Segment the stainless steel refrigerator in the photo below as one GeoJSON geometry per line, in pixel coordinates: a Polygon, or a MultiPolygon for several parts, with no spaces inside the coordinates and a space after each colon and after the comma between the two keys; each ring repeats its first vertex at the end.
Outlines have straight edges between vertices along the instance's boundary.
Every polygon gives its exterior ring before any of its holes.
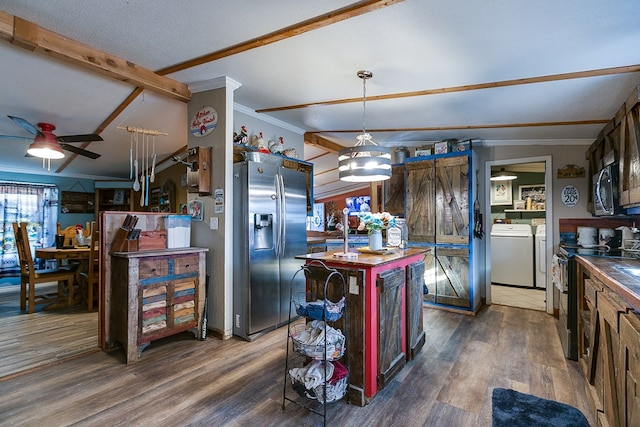
{"type": "MultiPolygon", "coordinates": [[[[295,273],[303,265],[303,260],[295,260],[294,255],[306,254],[306,203],[307,199],[306,178],[304,173],[273,164],[246,160],[234,164],[233,202],[234,206],[234,249],[233,282],[234,334],[248,340],[252,340],[261,334],[287,323],[289,317],[290,289],[291,281],[295,273]]],[[[304,276],[301,272],[296,277],[294,293],[304,292],[304,276]]]]}

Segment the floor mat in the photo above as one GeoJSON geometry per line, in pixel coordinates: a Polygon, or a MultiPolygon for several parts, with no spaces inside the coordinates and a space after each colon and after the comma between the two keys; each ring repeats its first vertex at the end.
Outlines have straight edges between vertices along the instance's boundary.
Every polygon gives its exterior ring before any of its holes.
{"type": "Polygon", "coordinates": [[[549,400],[518,392],[514,390],[501,388],[494,388],[492,398],[492,427],[517,427],[521,426],[532,427],[542,426],[565,427],[589,427],[589,423],[583,414],[577,409],[569,405],[560,402],[549,400]]]}

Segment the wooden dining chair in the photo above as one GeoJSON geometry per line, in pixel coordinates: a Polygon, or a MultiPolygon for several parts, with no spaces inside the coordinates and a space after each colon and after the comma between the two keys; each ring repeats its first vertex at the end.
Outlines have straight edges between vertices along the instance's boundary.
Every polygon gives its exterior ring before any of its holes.
{"type": "MultiPolygon", "coordinates": [[[[64,228],[62,228],[59,221],[57,224],[57,229],[56,234],[61,234],[65,236],[64,243],[65,245],[69,245],[70,240],[71,241],[71,245],[75,245],[76,241],[76,226],[72,225],[64,228]]],[[[83,229],[83,234],[85,237],[89,237],[91,233],[90,224],[88,221],[83,229]]]]}
{"type": "Polygon", "coordinates": [[[20,267],[21,276],[20,299],[20,306],[21,310],[27,309],[27,300],[28,302],[28,313],[34,313],[36,304],[59,302],[63,302],[64,292],[66,287],[67,293],[67,305],[72,305],[73,299],[73,288],[75,272],[67,270],[36,270],[34,264],[32,253],[28,238],[28,234],[25,222],[18,223],[14,222],[13,226],[20,267]],[[58,293],[54,300],[52,296],[44,294],[36,295],[36,284],[58,282],[58,293]]]}
{"type": "Polygon", "coordinates": [[[94,305],[94,296],[98,296],[99,270],[99,261],[98,257],[99,249],[99,232],[96,223],[92,222],[90,226],[91,228],[91,240],[89,257],[86,270],[80,273],[81,288],[84,299],[87,304],[87,308],[89,312],[93,311],[94,305]]]}

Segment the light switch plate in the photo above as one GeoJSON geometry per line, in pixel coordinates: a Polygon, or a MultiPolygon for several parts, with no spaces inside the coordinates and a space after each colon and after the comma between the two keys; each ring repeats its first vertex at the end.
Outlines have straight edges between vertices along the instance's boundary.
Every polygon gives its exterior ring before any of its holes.
{"type": "Polygon", "coordinates": [[[210,217],[210,229],[215,230],[219,229],[218,228],[218,218],[216,217],[210,217]]]}

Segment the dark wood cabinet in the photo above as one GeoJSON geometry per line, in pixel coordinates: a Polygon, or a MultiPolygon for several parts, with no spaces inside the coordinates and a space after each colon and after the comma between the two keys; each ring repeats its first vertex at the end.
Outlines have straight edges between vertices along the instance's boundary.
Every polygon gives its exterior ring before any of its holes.
{"type": "Polygon", "coordinates": [[[151,189],[150,194],[148,210],[152,212],[157,212],[166,213],[177,212],[175,185],[172,181],[167,181],[160,187],[155,187],[151,189]]]}
{"type": "Polygon", "coordinates": [[[408,230],[408,238],[409,242],[423,243],[435,243],[435,222],[433,216],[435,204],[435,159],[424,160],[405,162],[406,175],[405,192],[406,214],[406,222],[408,230]]]}
{"type": "Polygon", "coordinates": [[[469,174],[470,167],[468,155],[436,158],[435,162],[435,203],[432,207],[432,212],[429,216],[435,220],[435,241],[439,244],[452,244],[465,245],[469,243],[469,225],[470,215],[469,206],[470,194],[469,187],[470,183],[469,174]]]}
{"type": "Polygon", "coordinates": [[[407,212],[406,220],[409,232],[409,241],[414,242],[458,244],[466,245],[469,241],[470,169],[470,156],[466,155],[450,155],[415,161],[409,161],[405,164],[406,174],[406,185],[405,185],[407,212]]]}
{"type": "Polygon", "coordinates": [[[405,168],[403,164],[401,165],[392,165],[392,170],[391,179],[383,181],[383,210],[388,212],[393,215],[405,217],[405,168]]]}
{"type": "Polygon", "coordinates": [[[578,306],[580,316],[578,324],[578,362],[587,381],[586,388],[600,425],[625,426],[638,425],[637,422],[629,424],[627,420],[638,420],[640,405],[636,385],[640,368],[638,364],[640,340],[640,322],[634,308],[600,279],[602,273],[598,270],[593,270],[578,258],[578,306]]]}
{"type": "Polygon", "coordinates": [[[636,87],[616,116],[615,121],[618,125],[619,131],[616,135],[619,139],[620,152],[619,175],[620,179],[619,184],[619,193],[621,205],[627,207],[635,207],[640,205],[640,153],[639,149],[640,137],[640,88],[636,87]]]}
{"type": "Polygon", "coordinates": [[[463,248],[435,246],[426,254],[425,259],[426,268],[436,273],[428,276],[425,284],[427,288],[424,293],[424,301],[435,304],[439,304],[458,307],[471,310],[470,274],[469,269],[469,249],[463,248]]]}
{"type": "Polygon", "coordinates": [[[620,316],[620,362],[621,370],[619,374],[621,383],[619,388],[620,394],[618,397],[621,403],[620,420],[620,425],[629,426],[640,426],[640,315],[636,311],[620,316]]]}
{"type": "Polygon", "coordinates": [[[441,305],[475,311],[470,266],[472,243],[470,232],[470,226],[472,215],[471,175],[472,159],[470,152],[429,156],[407,160],[405,164],[406,176],[405,188],[407,212],[407,222],[410,243],[432,244],[425,258],[426,269],[435,272],[426,278],[423,300],[427,303],[437,306],[441,305]]]}
{"type": "Polygon", "coordinates": [[[135,211],[135,193],[132,188],[132,183],[128,181],[120,183],[115,182],[111,183],[96,181],[95,194],[95,217],[99,219],[99,212],[108,211],[135,211]]]}
{"type": "Polygon", "coordinates": [[[197,193],[203,196],[212,194],[211,183],[211,178],[212,174],[211,169],[211,165],[212,147],[195,147],[189,149],[187,155],[186,162],[191,164],[191,167],[187,167],[187,192],[192,193],[197,193]]]}

